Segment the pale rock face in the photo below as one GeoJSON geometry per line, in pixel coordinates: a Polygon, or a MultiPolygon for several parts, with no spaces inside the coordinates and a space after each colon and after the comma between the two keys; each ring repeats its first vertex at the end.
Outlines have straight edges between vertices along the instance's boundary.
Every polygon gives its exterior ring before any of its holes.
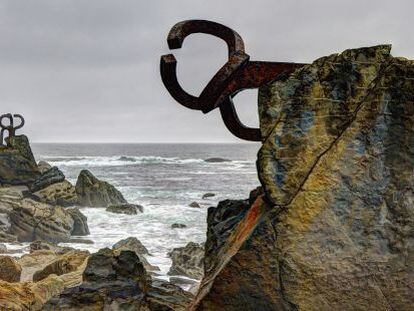
{"type": "Polygon", "coordinates": [[[352,50],[322,58],[298,70],[283,80],[271,83],[259,90],[259,108],[262,134],[265,138],[258,156],[258,171],[265,193],[245,212],[238,213],[238,223],[217,234],[227,234],[226,242],[218,245],[213,253],[215,257],[193,305],[193,309],[206,310],[259,310],[410,310],[414,302],[414,193],[414,62],[390,56],[388,45],[352,50]]]}

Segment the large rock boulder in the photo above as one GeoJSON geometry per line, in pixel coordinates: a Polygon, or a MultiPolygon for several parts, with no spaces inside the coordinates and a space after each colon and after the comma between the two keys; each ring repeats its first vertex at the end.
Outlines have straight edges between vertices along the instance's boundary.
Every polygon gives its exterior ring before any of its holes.
{"type": "Polygon", "coordinates": [[[19,282],[20,280],[22,269],[18,262],[14,259],[12,257],[4,256],[0,256],[0,280],[2,280],[8,282],[19,282]]]}
{"type": "Polygon", "coordinates": [[[89,228],[87,222],[87,217],[83,214],[81,212],[78,208],[70,208],[66,209],[66,212],[70,214],[74,222],[73,227],[71,231],[71,235],[78,236],[82,236],[89,235],[90,233],[89,228]]]}
{"type": "Polygon", "coordinates": [[[83,206],[96,207],[106,207],[110,205],[123,204],[128,203],[119,191],[115,187],[104,181],[102,181],[95,177],[90,171],[86,170],[82,170],[79,175],[77,181],[76,186],[76,192],[78,196],[80,204],[83,206]]]}
{"type": "Polygon", "coordinates": [[[173,249],[168,255],[172,260],[172,265],[168,273],[170,275],[183,275],[192,278],[197,279],[201,279],[204,275],[204,268],[203,264],[204,256],[204,245],[192,242],[189,242],[186,246],[173,249]]]}
{"type": "Polygon", "coordinates": [[[39,171],[31,150],[27,137],[23,135],[19,135],[12,138],[7,138],[8,146],[0,146],[0,185],[31,185],[40,175],[40,171],[39,171]]]}
{"type": "Polygon", "coordinates": [[[69,241],[73,232],[78,233],[87,233],[86,218],[82,218],[80,211],[75,211],[58,206],[53,206],[26,198],[16,202],[10,202],[10,212],[9,210],[10,226],[9,233],[15,235],[20,242],[31,242],[36,240],[40,240],[54,242],[64,242],[69,241]]]}
{"type": "Polygon", "coordinates": [[[187,308],[192,296],[175,286],[161,281],[152,282],[135,252],[127,250],[123,250],[119,252],[113,251],[109,249],[103,249],[96,253],[91,255],[88,261],[87,266],[83,274],[83,281],[81,285],[64,290],[59,297],[53,298],[44,306],[44,310],[155,310],[187,310],[187,308]]]}
{"type": "MultiPolygon", "coordinates": [[[[259,196],[249,208],[232,217],[241,219],[227,230],[225,238],[215,236],[214,240],[225,240],[215,250],[208,252],[213,258],[191,309],[206,310],[411,310],[414,303],[414,243],[413,167],[414,135],[414,65],[412,61],[391,57],[389,45],[347,51],[323,58],[298,70],[283,80],[274,82],[262,88],[259,93],[259,108],[262,134],[265,138],[258,159],[258,171],[266,196],[259,196]]],[[[209,222],[217,211],[212,209],[209,222]]],[[[220,229],[215,234],[224,234],[220,229]]]]}
{"type": "Polygon", "coordinates": [[[123,250],[129,250],[135,252],[139,258],[141,263],[143,264],[146,271],[159,271],[160,269],[156,266],[151,265],[145,257],[144,255],[149,255],[149,253],[145,246],[136,238],[134,237],[130,237],[119,241],[119,242],[113,245],[112,249],[116,252],[118,253],[123,250]]]}
{"type": "Polygon", "coordinates": [[[41,270],[34,273],[33,277],[33,281],[39,281],[44,279],[50,275],[53,274],[57,275],[61,275],[69,273],[78,270],[82,265],[86,264],[86,261],[89,255],[88,251],[73,250],[65,253],[61,255],[46,266],[41,270]]]}

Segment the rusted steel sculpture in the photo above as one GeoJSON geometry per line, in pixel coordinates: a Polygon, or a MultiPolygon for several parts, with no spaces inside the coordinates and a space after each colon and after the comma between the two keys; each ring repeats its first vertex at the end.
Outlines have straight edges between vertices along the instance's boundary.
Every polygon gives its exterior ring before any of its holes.
{"type": "Polygon", "coordinates": [[[0,125],[1,129],[0,134],[0,145],[4,145],[5,133],[5,131],[8,131],[8,137],[14,137],[15,135],[16,130],[21,128],[24,126],[25,122],[23,116],[19,114],[14,114],[8,113],[0,116],[0,125]],[[14,118],[16,118],[20,120],[20,124],[16,126],[14,126],[14,118]],[[8,119],[9,120],[8,125],[5,125],[2,121],[6,119],[7,120],[8,119]]]}
{"type": "Polygon", "coordinates": [[[299,63],[270,62],[258,61],[250,61],[250,56],[245,51],[243,40],[237,32],[221,24],[204,20],[188,20],[180,22],[173,26],[168,35],[167,40],[170,49],[180,49],[185,38],[194,33],[203,33],[215,36],[225,41],[228,47],[228,60],[213,77],[198,97],[189,94],[182,89],[177,80],[176,71],[177,62],[173,54],[163,55],[160,62],[160,68],[162,80],[165,86],[174,99],[187,108],[198,110],[207,113],[219,107],[223,121],[230,132],[239,138],[251,141],[262,141],[260,129],[247,127],[239,119],[232,98],[239,92],[245,89],[257,88],[269,82],[277,79],[283,74],[287,74],[304,65],[299,63]]]}

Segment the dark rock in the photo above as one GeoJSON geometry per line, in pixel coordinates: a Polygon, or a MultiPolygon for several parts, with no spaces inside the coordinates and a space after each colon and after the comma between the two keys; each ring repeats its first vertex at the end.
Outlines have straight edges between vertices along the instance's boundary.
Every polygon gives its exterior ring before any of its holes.
{"type": "Polygon", "coordinates": [[[56,183],[64,182],[65,178],[65,177],[63,173],[56,167],[52,167],[52,168],[48,170],[43,173],[31,184],[30,188],[31,192],[36,192],[47,187],[56,183]]]}
{"type": "Polygon", "coordinates": [[[216,196],[215,195],[214,193],[205,193],[204,195],[203,193],[202,199],[206,199],[212,197],[216,196]]]}
{"type": "Polygon", "coordinates": [[[38,201],[54,205],[58,205],[66,207],[78,205],[79,203],[75,188],[69,181],[65,180],[64,181],[50,185],[45,188],[31,194],[30,198],[35,199],[38,201]]]}
{"type": "Polygon", "coordinates": [[[68,273],[76,271],[85,261],[89,256],[89,252],[87,251],[74,250],[65,253],[61,255],[41,270],[34,273],[33,277],[33,281],[37,282],[44,279],[52,274],[58,275],[62,275],[68,273]]]}
{"type": "Polygon", "coordinates": [[[116,253],[108,249],[101,249],[100,251],[90,256],[85,270],[83,274],[83,281],[81,285],[64,290],[60,295],[60,297],[52,299],[44,308],[44,310],[80,310],[84,309],[93,310],[111,310],[115,309],[124,310],[139,310],[148,304],[145,299],[150,283],[150,278],[146,273],[143,265],[135,253],[131,251],[126,250],[116,253]]]}
{"type": "Polygon", "coordinates": [[[204,160],[205,162],[212,163],[230,162],[231,162],[231,160],[223,158],[215,157],[211,157],[213,158],[208,158],[204,160]]]}
{"type": "Polygon", "coordinates": [[[189,206],[189,207],[196,208],[201,208],[200,204],[194,201],[195,202],[190,203],[189,206]]]}
{"type": "Polygon", "coordinates": [[[207,222],[208,226],[207,233],[207,240],[205,244],[205,250],[204,267],[206,274],[210,272],[212,268],[219,264],[217,256],[218,256],[218,250],[222,249],[226,243],[231,233],[234,229],[241,221],[245,216],[250,207],[249,200],[226,200],[219,202],[218,207],[210,207],[208,210],[207,222]]]}
{"type": "Polygon", "coordinates": [[[73,227],[71,233],[71,235],[78,236],[85,236],[90,234],[89,228],[87,222],[87,217],[83,214],[81,212],[78,208],[69,208],[65,210],[68,213],[72,216],[73,222],[74,220],[73,227]]]}
{"type": "Polygon", "coordinates": [[[138,255],[149,255],[149,253],[147,249],[137,238],[133,237],[129,237],[120,241],[113,245],[113,250],[119,250],[117,251],[124,250],[129,250],[133,251],[138,255]]]}
{"type": "Polygon", "coordinates": [[[0,280],[6,281],[9,282],[19,282],[22,270],[22,269],[16,260],[15,261],[12,257],[4,256],[0,256],[0,280]]]}
{"type": "Polygon", "coordinates": [[[188,306],[193,296],[176,286],[164,281],[155,280],[151,281],[136,253],[128,250],[116,251],[112,251],[108,249],[103,249],[96,253],[91,255],[89,259],[85,270],[83,274],[83,281],[81,285],[64,290],[59,297],[52,298],[43,308],[43,310],[134,310],[162,311],[173,310],[181,311],[188,310],[188,306]]]}
{"type": "Polygon", "coordinates": [[[187,228],[187,226],[185,224],[175,223],[171,225],[172,230],[173,229],[178,228],[178,229],[187,228]]]}
{"type": "Polygon", "coordinates": [[[204,268],[203,264],[204,254],[204,245],[192,242],[189,242],[185,247],[175,248],[168,254],[172,261],[172,265],[168,273],[170,275],[183,275],[192,278],[197,279],[201,279],[204,275],[204,268]]]}
{"type": "Polygon", "coordinates": [[[192,294],[183,290],[179,287],[168,282],[160,280],[153,280],[148,292],[146,299],[148,301],[149,311],[184,311],[189,310],[188,307],[189,304],[193,298],[192,294]]]}
{"type": "Polygon", "coordinates": [[[47,171],[53,167],[48,163],[44,161],[39,161],[38,164],[38,168],[41,174],[45,173],[47,171]]]}
{"type": "Polygon", "coordinates": [[[143,212],[143,208],[141,205],[131,204],[119,204],[115,205],[111,205],[106,208],[106,211],[114,213],[131,215],[135,215],[138,214],[138,211],[142,213],[143,212]]]}
{"type": "Polygon", "coordinates": [[[29,142],[26,136],[20,135],[10,139],[8,138],[9,143],[8,147],[0,148],[0,185],[29,185],[35,181],[40,175],[38,168],[30,148],[29,142]]]}
{"type": "Polygon", "coordinates": [[[120,241],[113,245],[112,249],[117,252],[124,250],[129,250],[135,252],[144,266],[147,271],[152,271],[152,272],[161,270],[159,268],[159,267],[151,265],[147,260],[144,255],[149,255],[148,251],[145,247],[137,238],[133,237],[128,238],[120,241]]]}
{"type": "Polygon", "coordinates": [[[97,179],[90,171],[86,170],[82,170],[79,175],[76,185],[76,192],[78,196],[80,204],[83,206],[96,207],[106,207],[110,205],[124,204],[128,203],[121,194],[115,187],[104,181],[97,179]]]}

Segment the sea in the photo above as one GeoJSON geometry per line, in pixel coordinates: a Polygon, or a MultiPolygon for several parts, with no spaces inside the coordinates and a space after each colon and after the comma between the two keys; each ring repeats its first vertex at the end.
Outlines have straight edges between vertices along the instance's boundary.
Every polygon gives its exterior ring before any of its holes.
{"type": "Polygon", "coordinates": [[[260,145],[256,143],[230,144],[53,144],[32,144],[33,153],[38,161],[43,160],[60,169],[69,181],[75,184],[80,171],[84,169],[90,170],[95,176],[112,184],[122,193],[129,203],[139,204],[144,207],[144,212],[137,215],[123,215],[106,212],[105,208],[81,207],[82,213],[87,216],[90,233],[86,238],[93,241],[93,244],[68,244],[69,246],[94,252],[105,247],[110,247],[120,240],[129,237],[136,237],[144,244],[151,254],[147,258],[150,263],[160,268],[159,278],[169,279],[167,273],[171,265],[171,261],[167,254],[174,248],[184,246],[191,241],[199,243],[206,241],[206,223],[207,211],[210,206],[217,206],[219,201],[227,199],[247,199],[250,191],[259,185],[256,169],[256,158],[260,145]],[[187,228],[179,229],[170,228],[173,223],[185,224],[187,228]],[[202,207],[196,208],[188,206],[193,202],[197,202],[202,207]],[[202,198],[205,193],[212,193],[215,195],[206,199],[202,198]]]}

